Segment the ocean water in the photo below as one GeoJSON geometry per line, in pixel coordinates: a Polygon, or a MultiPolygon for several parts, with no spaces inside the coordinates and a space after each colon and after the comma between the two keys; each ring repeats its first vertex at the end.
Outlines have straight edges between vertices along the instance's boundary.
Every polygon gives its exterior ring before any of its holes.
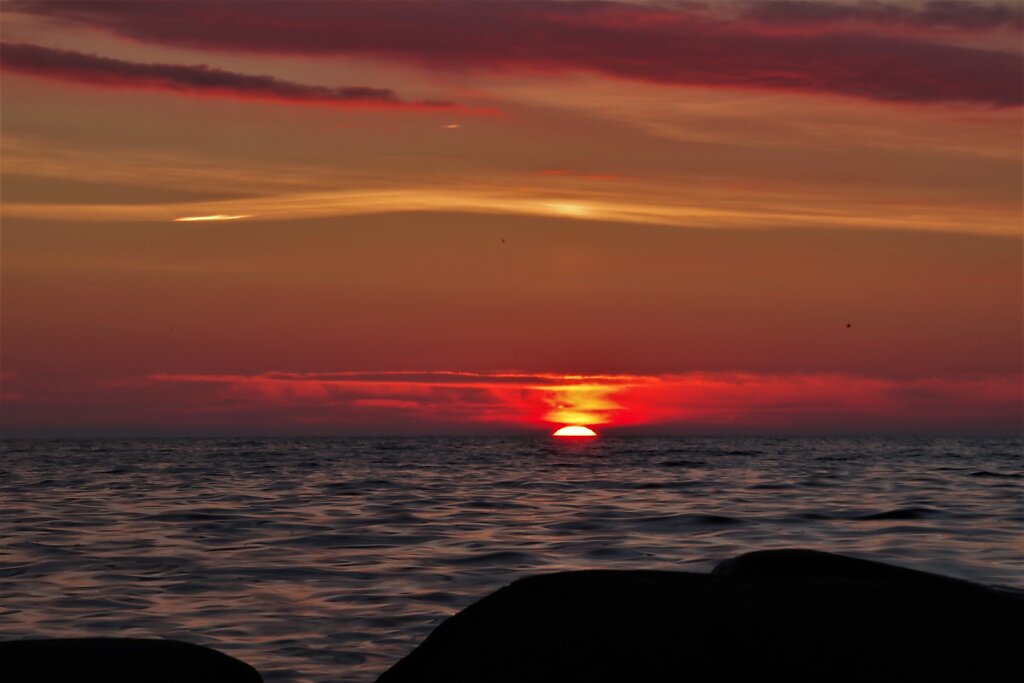
{"type": "Polygon", "coordinates": [[[548,438],[0,441],[0,638],[85,636],[170,637],[212,646],[255,665],[269,682],[368,682],[420,642],[442,619],[522,575],[582,568],[708,570],[720,560],[754,549],[805,547],[844,553],[1011,587],[1024,587],[1024,442],[1018,439],[785,439],[611,438],[567,442],[548,438]]]}

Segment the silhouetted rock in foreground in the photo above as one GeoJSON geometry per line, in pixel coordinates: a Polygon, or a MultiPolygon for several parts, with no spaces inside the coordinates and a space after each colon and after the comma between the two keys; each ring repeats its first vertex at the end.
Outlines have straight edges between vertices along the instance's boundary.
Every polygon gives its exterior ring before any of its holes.
{"type": "Polygon", "coordinates": [[[711,574],[646,571],[585,571],[536,576],[516,581],[445,621],[413,652],[380,677],[377,683],[598,681],[770,680],[778,676],[785,681],[1015,681],[1024,667],[1019,641],[1024,629],[1024,599],[1020,595],[946,577],[814,551],[788,550],[751,553],[723,563],[711,574]]]}
{"type": "Polygon", "coordinates": [[[200,646],[172,640],[105,638],[29,640],[0,642],[0,677],[12,683],[71,683],[81,681],[101,681],[105,683],[261,683],[261,677],[251,666],[215,650],[200,646]]]}

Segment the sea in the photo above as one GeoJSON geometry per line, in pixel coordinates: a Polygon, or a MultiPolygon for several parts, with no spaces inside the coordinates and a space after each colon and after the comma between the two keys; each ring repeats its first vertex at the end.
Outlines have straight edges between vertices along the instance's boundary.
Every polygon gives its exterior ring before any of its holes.
{"type": "Polygon", "coordinates": [[[1015,439],[943,438],[605,438],[430,438],[262,439],[4,440],[0,448],[0,638],[101,636],[175,638],[216,648],[256,666],[267,682],[369,682],[412,649],[445,618],[523,575],[581,569],[649,569],[707,572],[719,561],[753,550],[799,547],[831,551],[1018,589],[1024,585],[1024,440],[1015,439]]]}

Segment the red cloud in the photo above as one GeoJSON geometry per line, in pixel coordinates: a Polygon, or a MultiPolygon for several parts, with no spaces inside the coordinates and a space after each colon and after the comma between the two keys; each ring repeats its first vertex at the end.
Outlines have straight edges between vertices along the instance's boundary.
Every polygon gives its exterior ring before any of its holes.
{"type": "Polygon", "coordinates": [[[957,101],[996,106],[1020,105],[1024,96],[1020,53],[972,48],[940,42],[950,29],[973,32],[1012,29],[1020,25],[1020,10],[1006,5],[935,1],[911,9],[896,3],[868,2],[837,5],[824,1],[715,4],[687,3],[648,5],[619,2],[476,2],[472,1],[356,2],[238,2],[184,0],[180,2],[7,2],[6,9],[70,20],[143,41],[205,49],[316,55],[368,55],[454,70],[588,70],[616,77],[682,86],[754,88],[845,95],[879,100],[923,103],[957,101]]]}
{"type": "Polygon", "coordinates": [[[845,374],[695,373],[653,376],[619,375],[570,376],[551,374],[431,372],[370,373],[269,373],[255,374],[163,374],[112,382],[62,385],[21,376],[10,378],[11,393],[3,397],[5,429],[12,435],[132,433],[194,434],[209,433],[325,434],[458,433],[550,430],[557,425],[572,423],[646,433],[884,433],[889,432],[1018,434],[1024,421],[1020,397],[1024,377],[1018,374],[933,378],[880,378],[845,374]]]}
{"type": "Polygon", "coordinates": [[[2,43],[2,69],[67,81],[112,87],[157,89],[190,94],[209,95],[282,102],[333,106],[435,109],[450,109],[455,107],[454,103],[438,101],[402,101],[391,90],[365,87],[328,87],[299,84],[263,75],[246,75],[200,65],[143,64],[35,45],[2,43]]]}

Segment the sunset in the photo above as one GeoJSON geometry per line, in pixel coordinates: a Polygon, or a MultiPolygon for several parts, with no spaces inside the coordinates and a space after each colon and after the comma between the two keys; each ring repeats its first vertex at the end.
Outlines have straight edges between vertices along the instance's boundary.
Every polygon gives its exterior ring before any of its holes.
{"type": "Polygon", "coordinates": [[[543,414],[525,412],[521,401],[503,375],[633,375],[651,391],[613,391],[626,382],[564,390],[602,402],[629,392],[647,404],[668,393],[649,415],[628,403],[597,409],[653,434],[748,426],[734,411],[679,401],[711,374],[717,387],[759,407],[810,383],[809,407],[753,416],[755,428],[820,432],[820,412],[842,413],[842,431],[1017,433],[1021,423],[1021,75],[1018,7],[994,5],[855,5],[775,2],[662,5],[564,2],[289,3],[287,22],[274,2],[4,2],[4,429],[18,435],[252,433],[405,433],[543,430],[543,414]],[[472,383],[362,382],[355,389],[317,381],[321,375],[475,373],[472,383]],[[329,397],[296,413],[303,377],[329,397]],[[447,33],[456,19],[475,33],[455,51],[447,33]],[[408,42],[394,38],[422,20],[437,28],[408,42]],[[296,376],[282,391],[265,391],[260,377],[296,376]],[[917,396],[894,417],[888,396],[917,396]],[[737,53],[727,66],[709,59],[713,49],[737,53]],[[210,401],[227,414],[210,424],[210,401]],[[841,81],[821,72],[842,63],[841,81]],[[590,47],[603,40],[609,47],[599,59],[590,47]],[[851,384],[859,407],[847,411],[851,384]],[[701,70],[684,66],[701,54],[701,70]]]}
{"type": "MultiPolygon", "coordinates": [[[[308,558],[310,576],[266,597],[294,611],[295,632],[322,632],[302,619],[367,619],[356,574],[328,578],[352,561],[395,593],[364,598],[397,620],[318,647],[336,659],[282,655],[266,631],[245,634],[198,602],[177,622],[155,596],[152,621],[93,622],[80,610],[54,622],[55,606],[87,570],[35,577],[53,588],[50,602],[18,589],[19,620],[2,638],[171,637],[239,656],[269,681],[452,680],[443,668],[413,669],[406,658],[442,618],[527,574],[593,569],[703,571],[745,551],[800,546],[1006,586],[1022,586],[1018,495],[1024,426],[1024,77],[1022,5],[995,0],[0,0],[2,103],[2,303],[0,407],[8,501],[22,567],[35,566],[40,529],[106,506],[75,486],[125,492],[115,543],[137,537],[161,557],[188,545],[208,561],[207,544],[139,523],[178,501],[232,521],[231,554],[250,540],[261,550],[232,560],[253,568],[290,542],[269,529],[291,517],[310,543],[287,552],[308,558]],[[849,521],[896,510],[904,529],[852,532],[849,521]],[[273,495],[288,498],[264,511],[265,539],[239,519],[273,495]],[[52,519],[34,501],[53,498],[69,505],[52,519]],[[450,565],[455,584],[435,583],[431,568],[450,565]]],[[[201,583],[225,567],[212,564],[174,570],[201,583]]],[[[534,680],[484,668],[468,680],[534,680]]]]}

